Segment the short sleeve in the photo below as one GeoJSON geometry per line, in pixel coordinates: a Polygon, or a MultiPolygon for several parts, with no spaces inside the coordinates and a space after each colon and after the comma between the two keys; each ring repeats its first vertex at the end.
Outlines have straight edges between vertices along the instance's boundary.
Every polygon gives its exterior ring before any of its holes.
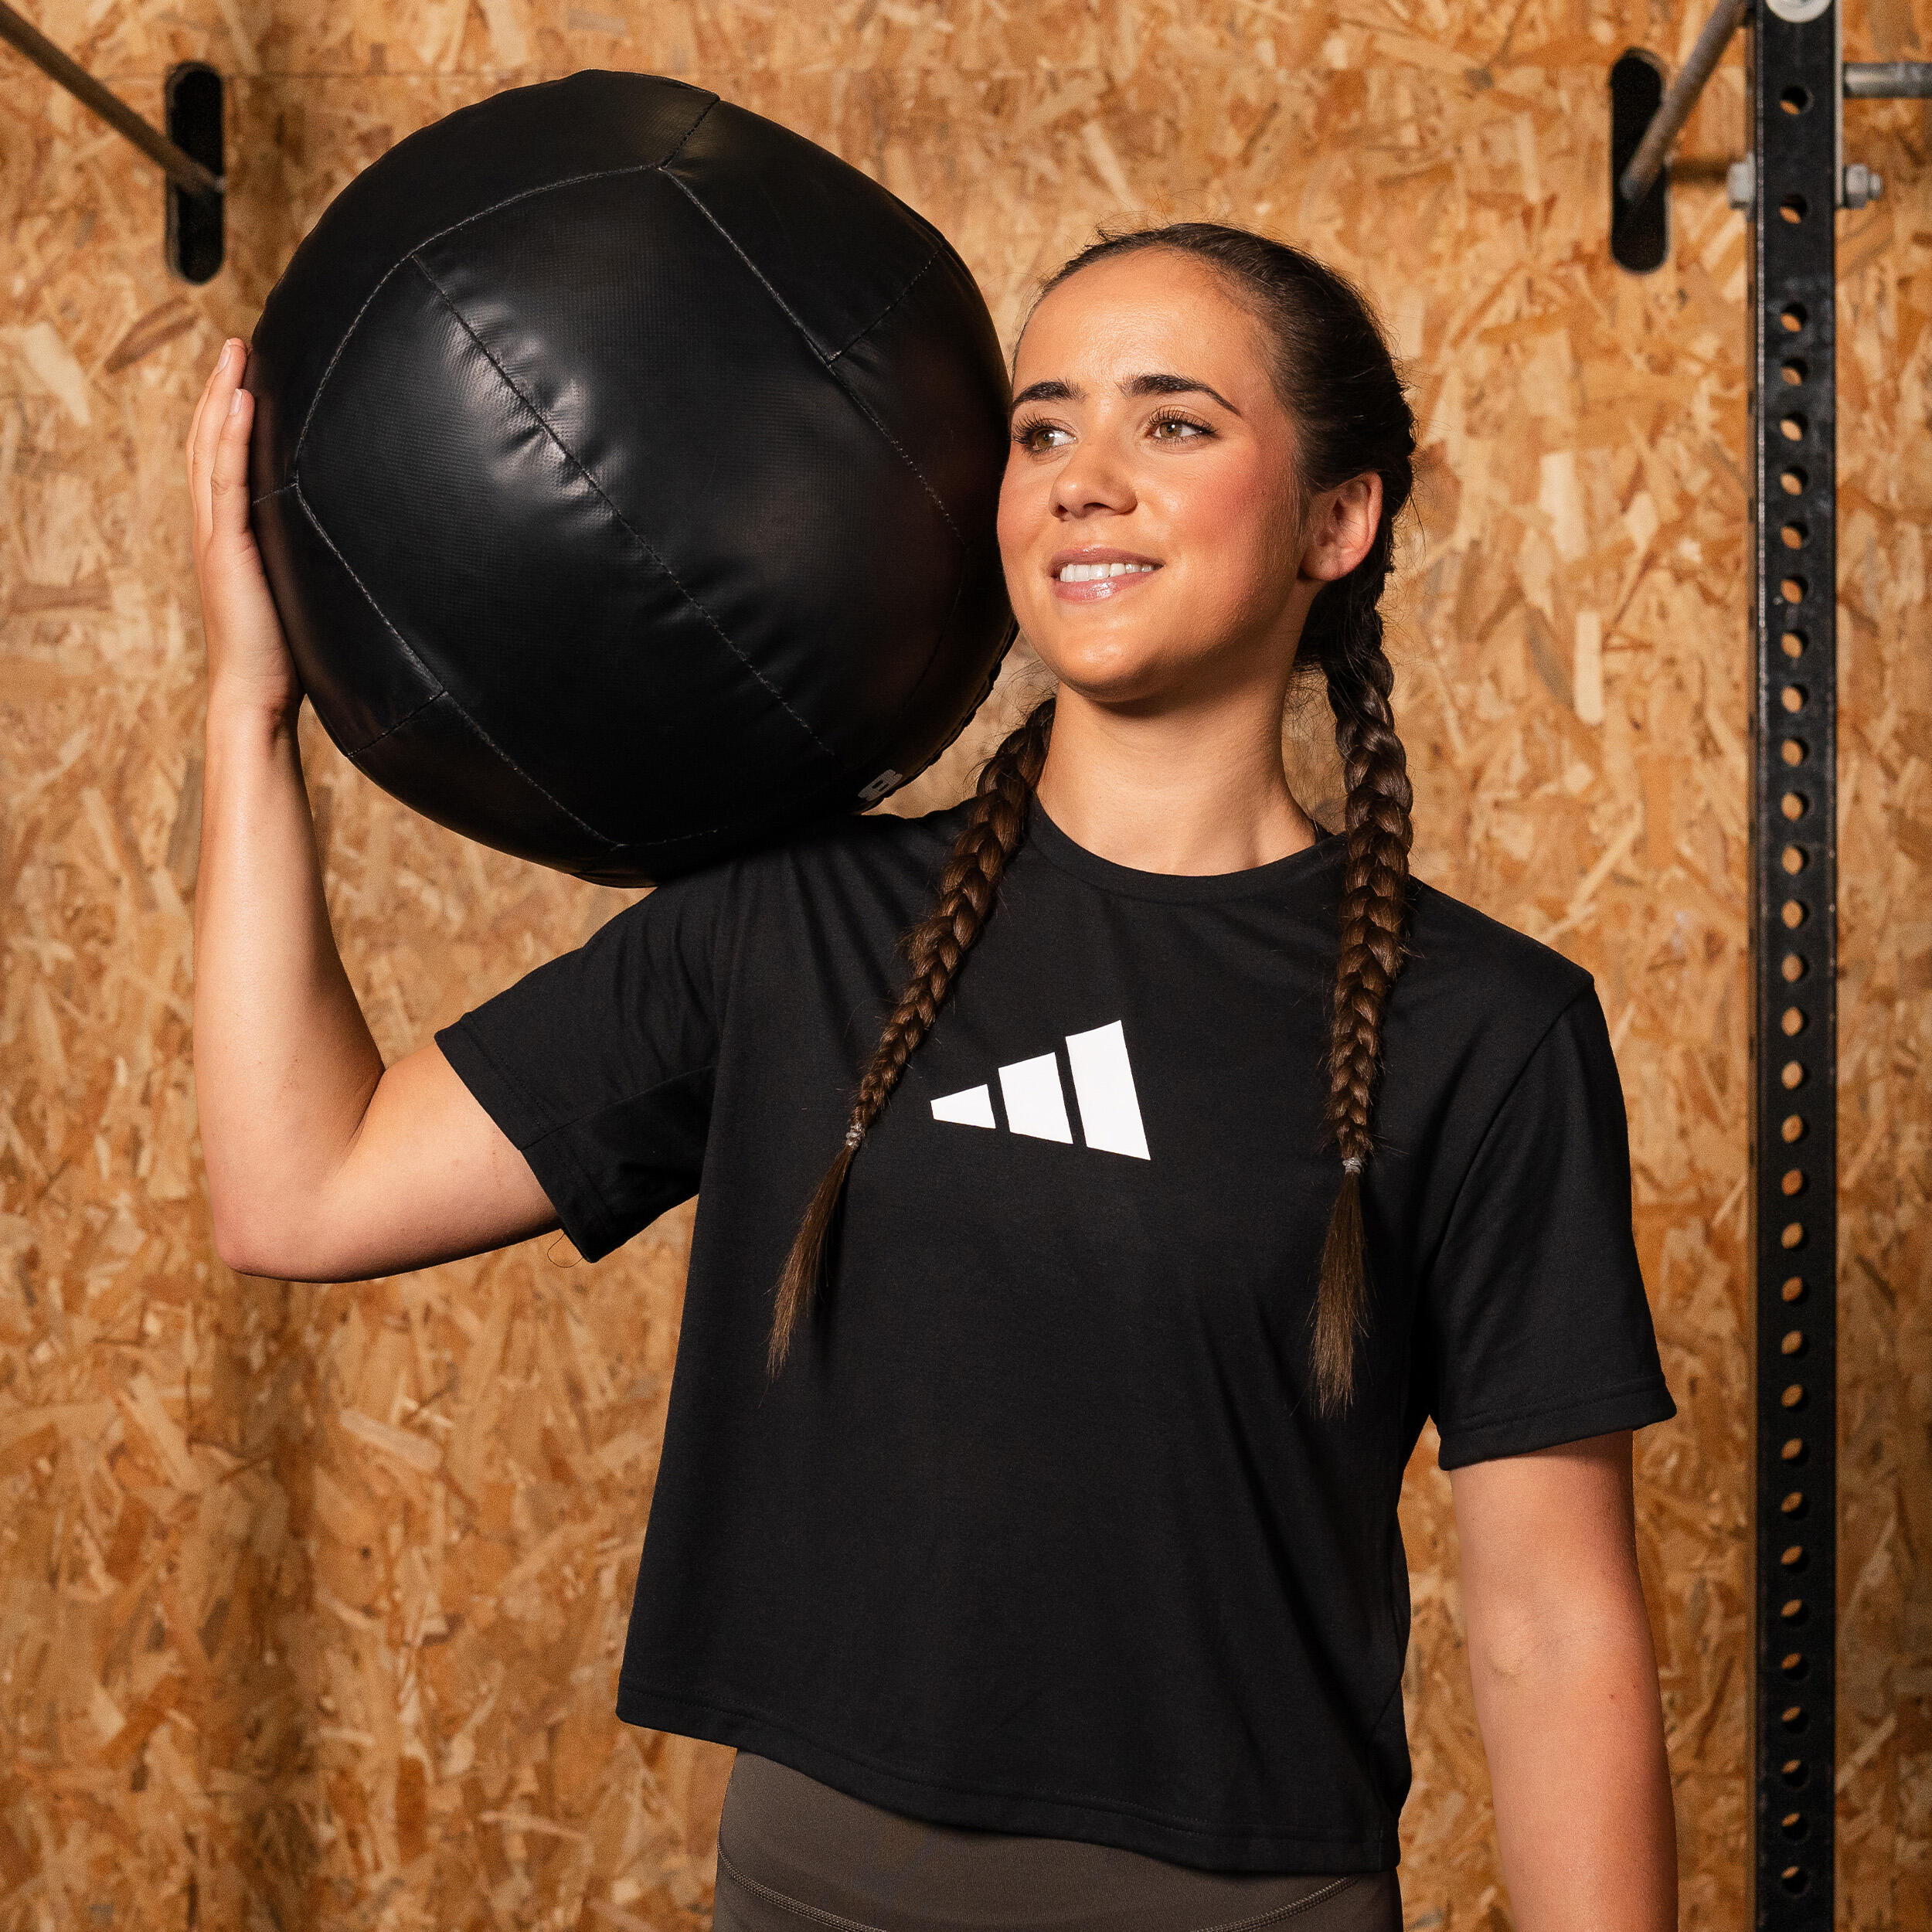
{"type": "Polygon", "coordinates": [[[547,963],[435,1036],[457,1076],[528,1161],[571,1240],[587,1260],[598,1260],[696,1190],[709,1127],[713,1085],[723,1022],[720,947],[723,888],[719,874],[706,874],[663,886],[615,917],[582,948],[547,963]]]}
{"type": "Polygon", "coordinates": [[[1423,1286],[1422,1315],[1433,1357],[1433,1408],[1440,1436],[1440,1465],[1447,1469],[1663,1420],[1676,1413],[1663,1377],[1633,1238],[1627,1121],[1612,1050],[1598,999],[1587,991],[1564,1009],[1531,1055],[1487,1128],[1463,1182],[1423,1286]]]}

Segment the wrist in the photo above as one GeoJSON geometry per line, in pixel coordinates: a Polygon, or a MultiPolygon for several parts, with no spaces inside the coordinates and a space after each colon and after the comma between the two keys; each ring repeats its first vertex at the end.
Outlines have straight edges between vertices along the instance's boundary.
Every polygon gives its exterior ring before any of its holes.
{"type": "Polygon", "coordinates": [[[206,733],[209,740],[237,739],[271,741],[294,737],[301,700],[301,692],[266,689],[242,679],[211,679],[207,701],[206,733]]]}

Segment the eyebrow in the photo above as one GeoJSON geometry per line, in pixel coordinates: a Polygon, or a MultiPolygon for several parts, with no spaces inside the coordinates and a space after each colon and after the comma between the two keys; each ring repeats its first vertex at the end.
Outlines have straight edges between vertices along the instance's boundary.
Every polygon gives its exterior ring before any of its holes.
{"type": "MultiPolygon", "coordinates": [[[[1148,372],[1130,378],[1120,385],[1122,393],[1135,396],[1198,393],[1206,395],[1237,417],[1241,413],[1219,393],[1199,379],[1174,372],[1148,372]]],[[[1084,400],[1085,394],[1078,386],[1057,378],[1033,383],[1013,398],[1014,409],[1033,402],[1084,400]]]]}

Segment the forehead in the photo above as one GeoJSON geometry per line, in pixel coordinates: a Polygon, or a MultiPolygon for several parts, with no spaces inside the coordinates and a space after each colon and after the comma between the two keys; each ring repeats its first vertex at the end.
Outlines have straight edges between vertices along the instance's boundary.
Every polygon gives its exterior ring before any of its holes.
{"type": "Polygon", "coordinates": [[[1221,388],[1223,379],[1250,389],[1268,386],[1263,336],[1257,318],[1231,295],[1223,277],[1209,265],[1171,249],[1151,248],[1104,260],[1077,273],[1043,298],[1026,324],[1015,353],[1015,388],[1047,379],[1114,381],[1151,370],[1187,370],[1221,388]]]}

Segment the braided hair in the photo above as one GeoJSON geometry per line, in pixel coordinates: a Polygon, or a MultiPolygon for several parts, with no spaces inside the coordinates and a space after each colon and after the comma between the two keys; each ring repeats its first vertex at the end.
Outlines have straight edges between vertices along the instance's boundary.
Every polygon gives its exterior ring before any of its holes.
{"type": "Polygon", "coordinates": [[[842,1147],[812,1196],[780,1278],[768,1350],[768,1366],[774,1376],[783,1367],[797,1324],[808,1314],[824,1275],[832,1232],[849,1168],[866,1132],[880,1114],[913,1053],[929,1032],[967,953],[978,938],[993,909],[999,881],[1023,839],[1036,786],[1044,765],[1055,704],[1049,696],[1002,743],[981,773],[971,811],[941,873],[938,899],[932,912],[906,935],[904,944],[913,968],[859,1083],[842,1147]]]}
{"type": "MultiPolygon", "coordinates": [[[[1374,1148],[1373,1116],[1387,1002],[1404,958],[1413,793],[1390,703],[1394,676],[1385,651],[1380,600],[1393,560],[1393,529],[1413,492],[1414,420],[1386,341],[1365,298],[1345,278],[1301,250],[1240,229],[1202,222],[1102,236],[1043,284],[1041,297],[1101,259],[1157,247],[1185,254],[1216,269],[1230,294],[1257,318],[1271,346],[1273,385],[1295,425],[1298,481],[1304,502],[1370,472],[1382,482],[1382,515],[1365,559],[1314,598],[1298,648],[1298,670],[1325,681],[1345,779],[1344,855],[1324,1129],[1342,1170],[1321,1253],[1310,1346],[1311,1382],[1318,1409],[1333,1413],[1353,1394],[1355,1343],[1366,1322],[1369,1290],[1360,1187],[1374,1148]]],[[[769,1352],[775,1373],[825,1273],[830,1238],[852,1161],[952,986],[962,960],[992,915],[1000,878],[1020,845],[1051,732],[1050,698],[1003,743],[982,772],[972,811],[942,874],[938,904],[906,940],[913,971],[862,1080],[841,1150],[813,1195],[781,1277],[769,1352]]]]}

